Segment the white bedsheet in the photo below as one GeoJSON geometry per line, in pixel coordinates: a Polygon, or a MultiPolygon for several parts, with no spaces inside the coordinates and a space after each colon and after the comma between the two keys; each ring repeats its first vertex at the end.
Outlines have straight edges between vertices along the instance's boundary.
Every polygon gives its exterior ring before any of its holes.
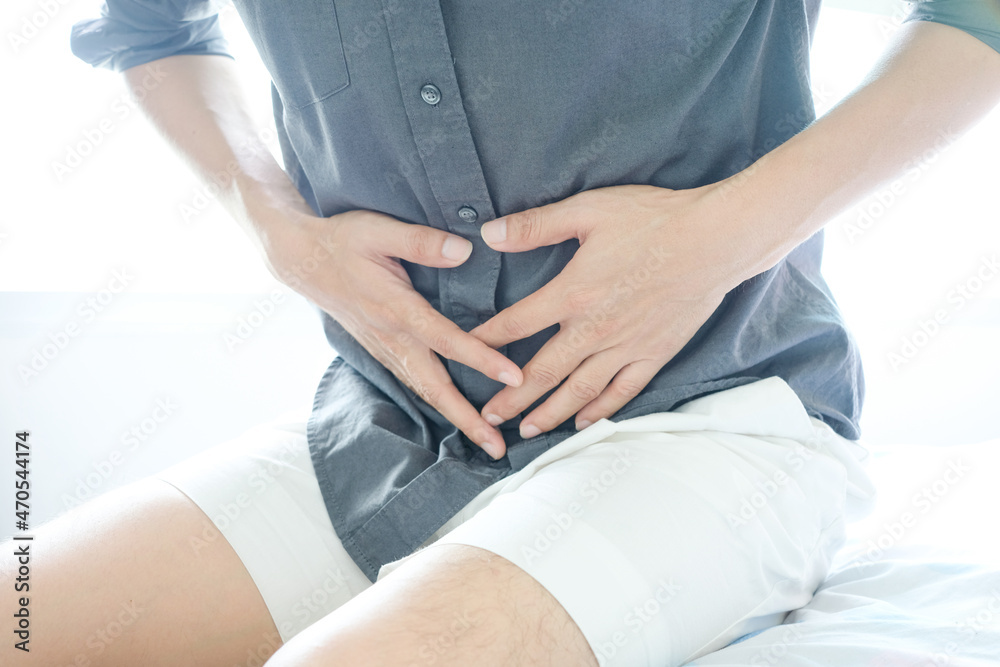
{"type": "Polygon", "coordinates": [[[690,665],[736,666],[757,665],[883,667],[1000,666],[1000,519],[1000,439],[977,444],[947,447],[895,446],[872,447],[871,473],[880,491],[874,514],[850,527],[848,542],[837,558],[833,570],[808,605],[789,614],[782,625],[749,636],[690,665]]]}
{"type": "Polygon", "coordinates": [[[1000,569],[986,565],[892,560],[879,562],[863,570],[851,567],[833,573],[806,606],[789,614],[784,624],[754,635],[689,664],[693,665],[734,666],[756,665],[884,667],[980,666],[1000,664],[1000,569]]]}

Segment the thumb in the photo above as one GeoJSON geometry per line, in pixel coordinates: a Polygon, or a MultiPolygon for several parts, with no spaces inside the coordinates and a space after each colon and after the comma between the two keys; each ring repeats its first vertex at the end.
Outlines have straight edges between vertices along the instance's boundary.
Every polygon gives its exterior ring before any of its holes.
{"type": "Polygon", "coordinates": [[[471,254],[473,246],[470,241],[460,236],[427,226],[392,220],[374,234],[369,233],[366,238],[380,253],[414,263],[437,268],[450,268],[464,263],[471,254]]]}
{"type": "Polygon", "coordinates": [[[484,241],[495,250],[507,252],[520,252],[551,245],[582,236],[589,220],[586,210],[576,206],[570,206],[566,200],[510,214],[486,223],[480,229],[484,241]]]}

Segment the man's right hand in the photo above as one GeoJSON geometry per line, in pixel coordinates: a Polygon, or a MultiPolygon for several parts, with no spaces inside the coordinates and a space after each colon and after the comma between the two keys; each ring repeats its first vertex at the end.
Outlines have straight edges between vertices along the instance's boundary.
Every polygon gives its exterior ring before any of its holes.
{"type": "Polygon", "coordinates": [[[228,56],[174,55],[124,71],[129,87],[142,93],[136,103],[202,178],[220,185],[219,200],[259,247],[272,274],[326,311],[398,378],[492,456],[500,458],[505,450],[503,439],[456,388],[436,352],[511,386],[523,382],[519,367],[444,317],[414,290],[399,260],[446,269],[462,264],[472,250],[468,240],[429,227],[404,223],[373,211],[352,211],[326,218],[317,218],[273,156],[247,110],[235,64],[228,56]],[[150,91],[142,84],[150,68],[155,68],[161,83],[150,91]]]}
{"type": "Polygon", "coordinates": [[[261,239],[267,265],[276,277],[323,309],[394,375],[494,458],[502,458],[506,447],[498,430],[489,424],[458,390],[438,355],[466,365],[510,386],[519,386],[523,380],[520,367],[440,314],[415,290],[399,260],[444,269],[460,266],[471,254],[472,243],[459,236],[422,225],[406,223],[377,212],[358,210],[323,218],[299,212],[285,212],[275,224],[258,225],[258,229],[267,230],[261,239]]]}

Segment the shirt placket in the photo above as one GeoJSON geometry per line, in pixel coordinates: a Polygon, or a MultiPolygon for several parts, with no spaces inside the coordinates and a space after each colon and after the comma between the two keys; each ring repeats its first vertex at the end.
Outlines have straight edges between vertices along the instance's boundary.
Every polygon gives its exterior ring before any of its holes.
{"type": "MultiPolygon", "coordinates": [[[[469,239],[473,244],[473,253],[461,266],[445,270],[439,283],[441,313],[467,331],[495,315],[495,293],[501,265],[500,255],[481,240],[479,229],[483,223],[496,217],[469,125],[451,54],[440,6],[437,0],[408,0],[403,6],[393,0],[381,0],[405,112],[409,121],[415,147],[439,211],[426,211],[429,224],[469,239]]],[[[500,386],[462,364],[447,359],[446,364],[452,377],[474,405],[482,406],[500,386]]]]}

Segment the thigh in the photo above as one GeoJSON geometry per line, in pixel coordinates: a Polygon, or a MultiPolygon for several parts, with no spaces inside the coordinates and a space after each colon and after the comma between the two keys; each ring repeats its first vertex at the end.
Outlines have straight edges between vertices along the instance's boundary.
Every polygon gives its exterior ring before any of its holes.
{"type": "MultiPolygon", "coordinates": [[[[262,425],[145,480],[104,495],[39,528],[32,546],[30,603],[34,614],[29,654],[18,655],[24,664],[81,666],[109,664],[162,665],[195,664],[259,667],[287,640],[371,585],[345,553],[331,525],[312,469],[303,423],[262,425]]],[[[12,558],[13,547],[0,550],[0,586],[12,589],[17,565],[12,558]]]]}
{"type": "Polygon", "coordinates": [[[275,656],[273,664],[299,667],[344,664],[371,658],[368,664],[438,665],[679,665],[727,645],[745,634],[780,623],[788,612],[808,602],[844,539],[844,522],[871,500],[874,490],[859,460],[864,452],[808,416],[792,392],[772,384],[691,402],[688,415],[661,414],[617,424],[602,421],[552,449],[522,471],[493,485],[455,516],[422,551],[382,568],[377,584],[294,639],[275,656]]]}
{"type": "Polygon", "coordinates": [[[786,613],[808,602],[843,540],[844,472],[838,461],[816,456],[806,472],[794,473],[784,459],[797,443],[731,434],[657,434],[656,440],[631,439],[594,445],[566,460],[547,466],[513,491],[501,495],[470,519],[427,549],[460,543],[485,549],[512,562],[536,579],[560,602],[583,632],[602,665],[678,665],[723,646],[749,631],[780,623],[786,613]]]}
{"type": "MultiPolygon", "coordinates": [[[[11,640],[3,643],[3,664],[47,665],[111,665],[241,664],[247,649],[278,637],[266,607],[246,570],[224,539],[214,542],[195,556],[189,539],[203,530],[205,514],[178,490],[160,480],[148,479],[105,494],[40,527],[31,543],[30,582],[31,635],[27,653],[13,649],[11,640]]],[[[0,550],[0,587],[11,592],[17,568],[10,543],[0,550]]]]}
{"type": "MultiPolygon", "coordinates": [[[[716,650],[745,634],[780,623],[788,612],[807,603],[828,572],[833,557],[843,543],[846,520],[864,511],[875,491],[860,461],[865,451],[807,415],[795,395],[773,384],[735,389],[692,402],[688,413],[653,415],[616,424],[598,423],[549,451],[529,468],[495,484],[446,525],[427,551],[459,544],[481,548],[508,560],[540,583],[569,614],[602,665],[678,665],[716,650]]],[[[399,565],[387,564],[380,577],[399,565]]]]}
{"type": "Polygon", "coordinates": [[[589,667],[598,665],[584,637],[558,601],[537,581],[514,564],[488,551],[456,543],[421,551],[409,558],[394,572],[284,645],[267,665],[272,667],[337,667],[344,665],[415,667],[438,665],[489,667],[589,667]]]}
{"type": "Polygon", "coordinates": [[[182,491],[207,515],[201,531],[191,538],[191,552],[197,554],[218,540],[229,544],[253,579],[283,643],[372,585],[350,557],[333,529],[312,465],[303,422],[264,424],[157,475],[182,491]]]}

